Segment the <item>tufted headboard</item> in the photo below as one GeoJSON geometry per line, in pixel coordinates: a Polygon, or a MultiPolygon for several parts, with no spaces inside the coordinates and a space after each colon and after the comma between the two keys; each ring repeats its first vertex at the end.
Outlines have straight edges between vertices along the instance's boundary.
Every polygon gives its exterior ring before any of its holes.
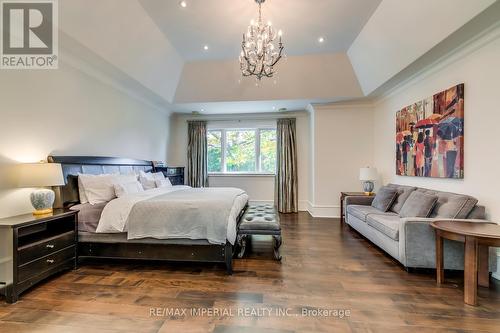
{"type": "Polygon", "coordinates": [[[63,174],[65,181],[65,185],[61,187],[59,191],[55,191],[58,195],[57,202],[58,206],[66,207],[79,203],[78,178],[78,173],[89,174],[119,173],[124,174],[137,173],[141,170],[145,172],[153,171],[154,169],[152,161],[110,157],[74,156],[48,156],[48,163],[61,163],[63,174]]]}

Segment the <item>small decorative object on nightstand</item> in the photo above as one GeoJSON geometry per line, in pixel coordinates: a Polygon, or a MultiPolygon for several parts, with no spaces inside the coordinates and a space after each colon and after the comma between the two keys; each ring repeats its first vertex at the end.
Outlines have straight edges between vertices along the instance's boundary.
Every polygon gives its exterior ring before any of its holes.
{"type": "Polygon", "coordinates": [[[39,215],[26,214],[8,218],[0,219],[0,284],[3,288],[0,293],[5,295],[8,303],[15,303],[20,294],[37,283],[61,271],[75,268],[77,261],[77,211],[54,209],[51,214],[39,215]]]}
{"type": "Polygon", "coordinates": [[[364,182],[363,183],[363,189],[366,195],[367,194],[371,194],[373,191],[374,187],[374,183],[373,183],[377,178],[377,169],[375,168],[365,167],[367,168],[360,168],[360,172],[359,179],[364,182]]]}
{"type": "Polygon", "coordinates": [[[30,198],[32,206],[35,208],[33,215],[42,215],[52,213],[53,205],[55,198],[55,194],[53,190],[44,187],[65,185],[61,165],[57,163],[47,163],[43,162],[38,163],[22,164],[19,168],[19,187],[25,187],[29,188],[34,187],[38,188],[31,193],[30,198]]]}

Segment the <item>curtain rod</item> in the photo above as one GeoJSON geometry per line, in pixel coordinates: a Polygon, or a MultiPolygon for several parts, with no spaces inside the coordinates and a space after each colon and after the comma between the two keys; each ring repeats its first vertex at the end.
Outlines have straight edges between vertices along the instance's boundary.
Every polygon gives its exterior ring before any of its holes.
{"type": "Polygon", "coordinates": [[[253,118],[233,119],[224,119],[226,118],[218,119],[203,118],[197,119],[187,119],[187,121],[205,121],[209,122],[212,121],[229,122],[233,122],[250,121],[254,120],[265,121],[283,119],[296,119],[295,115],[292,117],[278,117],[258,118],[253,118]]]}

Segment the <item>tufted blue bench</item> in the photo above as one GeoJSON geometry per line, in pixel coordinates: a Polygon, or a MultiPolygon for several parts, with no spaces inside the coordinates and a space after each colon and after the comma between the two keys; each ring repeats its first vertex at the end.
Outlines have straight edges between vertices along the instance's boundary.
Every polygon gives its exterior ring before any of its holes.
{"type": "Polygon", "coordinates": [[[240,247],[240,251],[237,258],[242,258],[245,252],[248,237],[252,235],[268,235],[272,236],[273,240],[274,256],[276,260],[281,260],[281,256],[279,252],[279,249],[282,243],[280,222],[279,219],[279,214],[274,206],[270,204],[255,204],[249,206],[242,218],[238,230],[237,243],[240,247]]]}

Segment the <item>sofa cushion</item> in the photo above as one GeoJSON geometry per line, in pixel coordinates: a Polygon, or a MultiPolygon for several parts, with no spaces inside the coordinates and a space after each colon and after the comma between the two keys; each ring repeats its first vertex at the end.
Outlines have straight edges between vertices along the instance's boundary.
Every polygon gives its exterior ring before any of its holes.
{"type": "Polygon", "coordinates": [[[399,241],[399,230],[400,218],[398,215],[386,214],[377,215],[373,214],[368,216],[366,220],[367,224],[394,240],[399,241]]]}
{"type": "Polygon", "coordinates": [[[397,195],[397,189],[385,186],[381,188],[380,188],[375,197],[371,205],[376,208],[382,212],[387,212],[391,206],[395,199],[397,195]]]}
{"type": "Polygon", "coordinates": [[[439,198],[435,195],[421,192],[417,191],[413,191],[403,205],[399,214],[400,217],[428,217],[431,213],[438,199],[439,198]]]}
{"type": "MultiPolygon", "coordinates": [[[[371,206],[363,205],[348,205],[347,208],[347,214],[350,214],[361,220],[365,222],[368,215],[375,214],[383,214],[381,211],[371,206]]],[[[397,214],[389,212],[385,214],[394,215],[398,216],[397,215],[397,214]]]]}
{"type": "Polygon", "coordinates": [[[419,192],[436,195],[438,198],[437,202],[430,216],[430,217],[445,218],[452,218],[465,219],[470,213],[474,208],[478,201],[478,200],[472,197],[467,195],[431,190],[420,188],[416,190],[419,192]]]}
{"type": "Polygon", "coordinates": [[[485,207],[480,205],[476,205],[472,210],[467,217],[467,219],[486,219],[486,212],[485,207]]]}
{"type": "Polygon", "coordinates": [[[396,188],[398,192],[397,196],[389,210],[395,213],[399,214],[403,205],[410,195],[411,193],[417,189],[416,187],[408,186],[393,184],[388,184],[387,186],[392,188],[396,188]]]}

